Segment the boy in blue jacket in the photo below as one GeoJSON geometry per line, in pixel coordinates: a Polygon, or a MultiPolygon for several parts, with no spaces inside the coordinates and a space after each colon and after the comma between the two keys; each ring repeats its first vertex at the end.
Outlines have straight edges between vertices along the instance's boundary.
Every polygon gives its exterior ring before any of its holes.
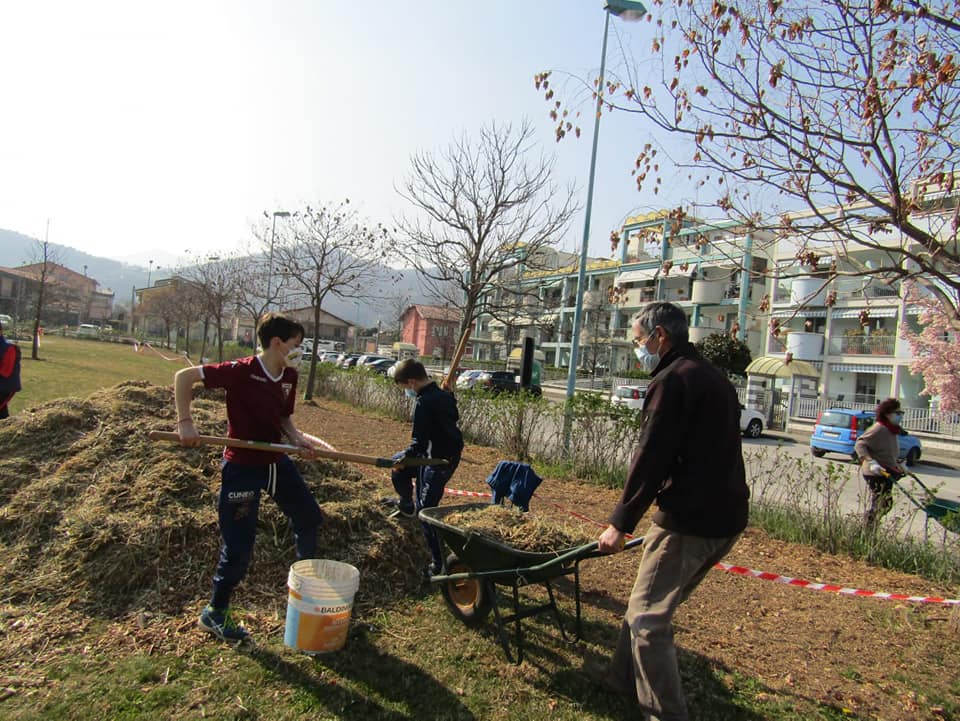
{"type": "MultiPolygon", "coordinates": [[[[423,365],[419,361],[408,359],[396,364],[393,374],[394,382],[404,388],[407,395],[415,399],[411,442],[406,449],[392,457],[398,463],[407,457],[445,459],[448,464],[405,468],[395,467],[392,473],[392,483],[398,495],[398,509],[401,515],[412,517],[421,509],[438,506],[447,483],[459,464],[464,444],[461,433],[457,425],[459,418],[455,397],[430,380],[423,365]]],[[[432,559],[431,564],[423,571],[426,580],[442,571],[443,563],[439,540],[434,529],[428,523],[420,522],[432,559]]]]}

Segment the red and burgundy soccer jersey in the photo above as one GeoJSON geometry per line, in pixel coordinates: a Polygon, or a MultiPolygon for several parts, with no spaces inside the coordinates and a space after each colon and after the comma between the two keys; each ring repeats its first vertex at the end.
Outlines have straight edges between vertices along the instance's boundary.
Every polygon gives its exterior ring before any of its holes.
{"type": "MultiPolygon", "coordinates": [[[[206,388],[225,388],[229,437],[275,443],[283,441],[281,421],[293,414],[298,374],[294,369],[287,366],[277,378],[268,374],[259,357],[253,356],[232,361],[202,366],[200,370],[206,388]]],[[[276,462],[283,454],[272,452],[238,448],[226,448],[224,454],[226,460],[246,465],[264,465],[276,462]]]]}

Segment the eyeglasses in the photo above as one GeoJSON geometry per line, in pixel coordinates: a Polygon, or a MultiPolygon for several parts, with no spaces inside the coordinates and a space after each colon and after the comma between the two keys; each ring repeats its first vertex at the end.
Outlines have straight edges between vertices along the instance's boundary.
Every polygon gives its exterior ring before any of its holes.
{"type": "Polygon", "coordinates": [[[634,338],[632,339],[633,345],[638,348],[644,346],[649,339],[651,334],[646,334],[642,339],[634,338]]]}

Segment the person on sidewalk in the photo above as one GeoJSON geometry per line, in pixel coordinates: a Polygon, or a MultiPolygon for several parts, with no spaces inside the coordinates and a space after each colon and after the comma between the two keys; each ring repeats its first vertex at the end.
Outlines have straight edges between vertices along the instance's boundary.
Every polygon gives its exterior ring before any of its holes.
{"type": "Polygon", "coordinates": [[[3,326],[0,322],[0,419],[5,419],[9,417],[9,404],[15,394],[22,389],[20,373],[21,353],[19,346],[8,342],[3,335],[3,326]]]}
{"type": "Polygon", "coordinates": [[[687,721],[688,716],[673,638],[672,620],[676,609],[703,580],[707,572],[731,550],[747,523],[749,490],[746,484],[739,423],[740,404],[735,390],[723,372],[701,357],[689,340],[685,311],[671,303],[649,303],[632,318],[634,351],[643,369],[653,376],[644,399],[641,436],[631,460],[623,492],[598,540],[600,551],[614,554],[622,549],[625,540],[654,501],[658,506],[644,540],[644,548],[613,657],[606,668],[586,668],[588,674],[606,688],[638,701],[645,718],[663,721],[687,721]]]}
{"type": "MultiPolygon", "coordinates": [[[[401,515],[412,517],[421,509],[439,506],[445,486],[458,467],[464,444],[458,424],[459,416],[455,396],[439,388],[429,377],[421,362],[407,358],[393,367],[393,381],[403,387],[407,396],[414,398],[412,437],[409,446],[392,457],[397,464],[392,471],[392,484],[398,495],[397,506],[401,515]],[[448,463],[444,465],[402,467],[398,464],[406,457],[446,459],[448,463]]],[[[443,564],[439,539],[434,529],[428,524],[421,521],[422,530],[431,555],[431,563],[423,572],[425,580],[441,572],[443,564]]]]}
{"type": "Polygon", "coordinates": [[[871,533],[875,531],[880,519],[893,508],[892,488],[894,483],[906,474],[899,461],[899,445],[898,438],[902,431],[901,425],[903,416],[899,400],[888,397],[876,406],[876,421],[855,442],[855,451],[861,462],[861,471],[870,492],[870,499],[864,515],[864,524],[867,531],[871,533]]]}
{"type": "MultiPolygon", "coordinates": [[[[233,590],[245,577],[253,551],[261,493],[265,490],[287,517],[294,531],[297,560],[315,558],[318,532],[322,519],[321,510],[294,463],[287,455],[278,452],[228,447],[224,450],[218,506],[219,526],[222,539],[219,561],[215,572],[211,599],[199,618],[199,626],[221,639],[239,643],[248,639],[249,634],[230,612],[230,602],[233,590]]],[[[200,381],[208,388],[225,388],[228,437],[276,443],[285,435],[291,443],[308,450],[304,457],[311,458],[309,451],[320,449],[318,440],[297,430],[292,418],[297,384],[298,349],[304,333],[302,325],[281,315],[269,313],[261,321],[257,333],[263,350],[257,355],[232,361],[184,368],[176,373],[174,386],[178,430],[182,446],[199,446],[199,437],[191,416],[192,387],[200,381]]]]}

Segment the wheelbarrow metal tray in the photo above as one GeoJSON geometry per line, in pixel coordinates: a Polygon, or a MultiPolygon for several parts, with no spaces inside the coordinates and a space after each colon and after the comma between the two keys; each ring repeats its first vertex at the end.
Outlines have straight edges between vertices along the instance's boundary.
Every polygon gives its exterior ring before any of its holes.
{"type": "MultiPolygon", "coordinates": [[[[515,548],[477,532],[457,527],[446,522],[445,518],[453,513],[489,507],[485,502],[461,505],[426,508],[421,510],[420,518],[434,528],[441,539],[459,558],[475,572],[503,572],[503,577],[522,575],[527,582],[535,582],[563,575],[570,570],[576,561],[598,554],[595,543],[580,547],[565,548],[554,552],[531,552],[515,548]]],[[[494,580],[501,580],[496,575],[489,576],[494,580]]]]}

